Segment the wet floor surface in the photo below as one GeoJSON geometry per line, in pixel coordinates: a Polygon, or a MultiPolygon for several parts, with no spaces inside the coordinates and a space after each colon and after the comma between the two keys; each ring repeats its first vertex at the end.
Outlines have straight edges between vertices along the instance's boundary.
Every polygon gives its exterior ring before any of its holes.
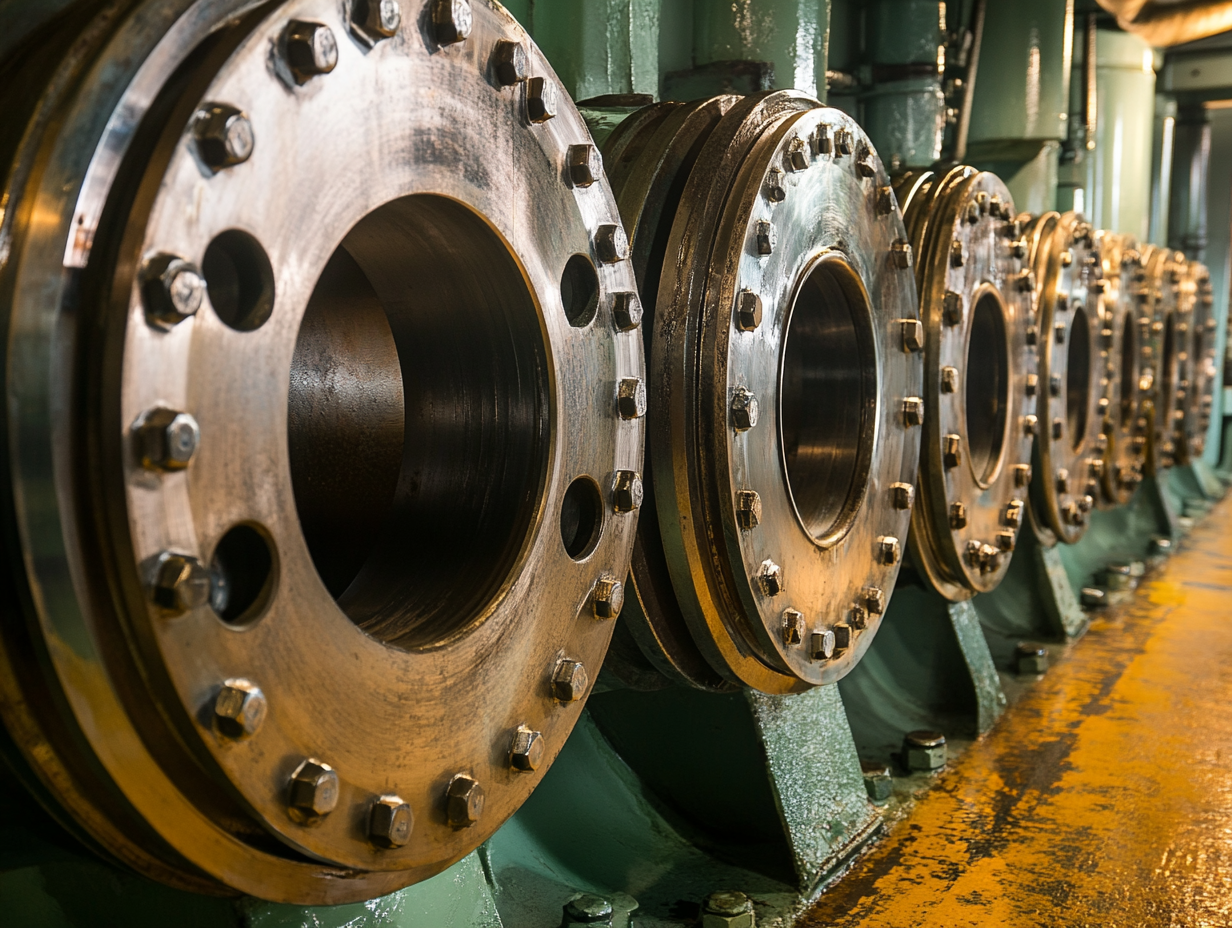
{"type": "Polygon", "coordinates": [[[934,789],[798,923],[800,928],[881,928],[999,926],[1120,928],[1232,926],[1232,501],[1225,501],[1192,532],[1169,563],[1146,579],[1132,602],[1093,620],[1090,631],[1000,721],[994,729],[939,776],[934,789]]]}

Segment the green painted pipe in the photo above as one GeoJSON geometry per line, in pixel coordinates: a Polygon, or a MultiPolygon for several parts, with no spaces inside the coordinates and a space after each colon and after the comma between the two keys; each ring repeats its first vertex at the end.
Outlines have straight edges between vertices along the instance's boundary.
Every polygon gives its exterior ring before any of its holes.
{"type": "Polygon", "coordinates": [[[695,0],[693,10],[694,63],[699,68],[729,62],[762,62],[769,65],[766,89],[796,89],[815,95],[825,93],[830,0],[731,0],[727,2],[712,0],[695,0]]]}

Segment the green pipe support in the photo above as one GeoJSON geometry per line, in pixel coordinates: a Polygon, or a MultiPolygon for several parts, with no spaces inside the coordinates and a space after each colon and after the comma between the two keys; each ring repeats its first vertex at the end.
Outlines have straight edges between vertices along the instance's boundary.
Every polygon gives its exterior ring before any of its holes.
{"type": "Polygon", "coordinates": [[[1179,106],[1174,128],[1173,163],[1167,230],[1168,246],[1182,252],[1191,260],[1206,261],[1209,178],[1210,172],[1211,126],[1205,105],[1197,103],[1179,106]]]}
{"type": "Polygon", "coordinates": [[[1170,96],[1156,93],[1152,153],[1151,197],[1148,242],[1166,248],[1168,241],[1168,225],[1174,161],[1174,151],[1176,120],[1178,109],[1176,100],[1170,96]]]}

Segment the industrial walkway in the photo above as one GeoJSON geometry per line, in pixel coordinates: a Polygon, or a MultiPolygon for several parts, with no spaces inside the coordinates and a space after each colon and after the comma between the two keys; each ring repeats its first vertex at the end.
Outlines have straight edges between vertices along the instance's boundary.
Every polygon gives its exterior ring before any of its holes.
{"type": "Polygon", "coordinates": [[[800,928],[875,928],[1008,926],[1119,928],[1232,926],[1232,501],[1226,501],[1195,529],[1169,563],[1145,582],[1134,602],[1097,619],[1084,639],[1002,719],[992,733],[962,756],[901,824],[822,899],[800,928]]]}

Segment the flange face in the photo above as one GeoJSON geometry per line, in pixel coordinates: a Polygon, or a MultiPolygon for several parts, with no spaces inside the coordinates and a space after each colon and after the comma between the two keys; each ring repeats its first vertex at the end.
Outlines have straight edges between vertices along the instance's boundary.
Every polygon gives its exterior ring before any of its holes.
{"type": "Polygon", "coordinates": [[[1213,295],[1209,271],[1201,262],[1187,262],[1182,280],[1181,299],[1189,309],[1184,315],[1187,319],[1188,333],[1182,332],[1188,358],[1188,384],[1180,431],[1177,437],[1178,459],[1181,463],[1188,463],[1201,457],[1204,451],[1212,409],[1215,384],[1218,373],[1215,344],[1215,320],[1213,314],[1213,295]]]}
{"type": "Polygon", "coordinates": [[[658,523],[643,518],[638,549],[659,554],[661,570],[635,556],[634,581],[641,609],[630,612],[631,629],[652,663],[671,676],[708,688],[740,683],[766,692],[788,692],[840,679],[868,647],[893,588],[908,524],[919,436],[921,358],[909,345],[917,324],[910,268],[896,260],[895,244],[906,241],[886,175],[861,130],[844,115],[790,91],[694,103],[663,120],[653,137],[626,143],[650,174],[626,205],[625,192],[638,173],[631,167],[617,193],[635,235],[634,252],[668,223],[667,247],[642,270],[643,294],[655,294],[650,388],[657,401],[649,416],[648,466],[658,523]],[[664,211],[656,193],[683,163],[686,150],[695,152],[675,210],[664,211]],[[712,673],[699,673],[681,626],[712,673]]]}
{"type": "Polygon", "coordinates": [[[1146,311],[1139,317],[1139,328],[1148,344],[1150,361],[1149,382],[1148,434],[1145,449],[1145,474],[1152,476],[1176,462],[1176,443],[1177,413],[1182,411],[1187,356],[1177,327],[1182,323],[1181,283],[1185,260],[1181,253],[1162,248],[1150,247],[1144,251],[1144,271],[1141,283],[1145,302],[1138,305],[1146,311]]]}
{"type": "Polygon", "coordinates": [[[1023,522],[1037,388],[1032,292],[1033,280],[1021,261],[1023,249],[1009,191],[995,175],[959,166],[943,177],[928,179],[918,175],[900,177],[897,186],[906,197],[905,218],[920,260],[917,269],[925,334],[925,422],[918,483],[919,500],[912,519],[911,553],[919,575],[946,598],[957,601],[994,588],[1002,580],[1023,522]]]}
{"type": "Polygon", "coordinates": [[[1051,226],[1051,231],[1043,230],[1033,264],[1040,283],[1039,311],[1040,327],[1039,373],[1041,397],[1031,498],[1037,533],[1046,544],[1058,540],[1072,544],[1085,533],[1089,513],[1098,494],[1104,450],[1100,381],[1103,369],[1099,348],[1105,275],[1091,226],[1077,214],[1065,213],[1053,223],[1045,216],[1040,227],[1051,226]]]}
{"type": "MultiPolygon", "coordinates": [[[[646,386],[640,327],[618,322],[636,288],[618,213],[582,121],[534,44],[500,7],[454,3],[444,16],[429,3],[403,3],[400,25],[348,22],[346,8],[327,0],[296,0],[237,22],[232,5],[192,5],[146,58],[161,83],[196,48],[202,73],[159,98],[159,123],[109,186],[97,160],[86,169],[78,214],[88,230],[105,204],[131,197],[119,230],[104,227],[78,260],[109,278],[110,305],[86,307],[106,331],[98,362],[75,375],[98,398],[93,477],[83,498],[95,500],[115,601],[41,601],[43,628],[85,637],[98,651],[92,663],[52,646],[51,661],[91,751],[139,818],[173,849],[170,866],[200,884],[202,871],[230,889],[302,904],[371,898],[437,873],[477,847],[525,800],[566,740],[602,661],[623,597],[639,497],[646,386]],[[200,32],[227,22],[226,39],[203,48],[200,32]],[[524,60],[520,74],[499,67],[513,47],[524,60]],[[130,696],[158,713],[127,711],[130,696]]],[[[19,500],[43,519],[72,518],[18,485],[19,500]]],[[[96,837],[127,860],[133,848],[100,828],[96,837]]],[[[68,542],[59,558],[79,567],[93,556],[68,542]]],[[[54,461],[73,448],[46,434],[54,461]]],[[[35,307],[23,292],[15,315],[35,307]]]]}
{"type": "Polygon", "coordinates": [[[1126,504],[1142,479],[1147,423],[1143,407],[1146,386],[1142,372],[1149,364],[1138,321],[1137,276],[1141,271],[1142,257],[1135,238],[1101,230],[1096,235],[1096,248],[1103,263],[1105,284],[1099,345],[1102,370],[1100,382],[1102,391],[1105,445],[1097,506],[1104,508],[1126,504]]]}

